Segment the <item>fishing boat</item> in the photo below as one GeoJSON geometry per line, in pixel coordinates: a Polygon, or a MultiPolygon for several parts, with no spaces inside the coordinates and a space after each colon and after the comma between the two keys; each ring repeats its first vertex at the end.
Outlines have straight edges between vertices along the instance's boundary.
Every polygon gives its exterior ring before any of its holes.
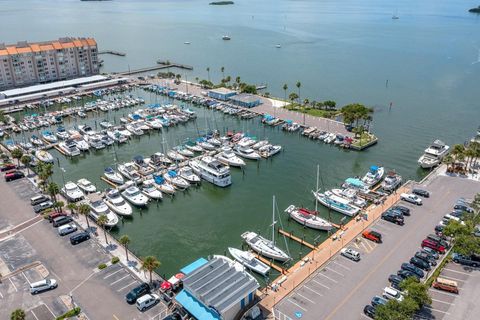
{"type": "Polygon", "coordinates": [[[351,188],[359,191],[363,193],[369,193],[370,191],[370,189],[365,185],[363,181],[357,178],[347,178],[343,184],[342,187],[346,189],[351,188]]]}
{"type": "Polygon", "coordinates": [[[77,182],[78,187],[84,192],[87,193],[92,193],[96,192],[96,186],[94,185],[88,180],[84,178],[80,179],[77,182]]]}
{"type": "Polygon", "coordinates": [[[240,167],[245,166],[245,162],[242,159],[235,155],[235,154],[230,147],[224,147],[221,152],[216,155],[215,158],[219,160],[221,162],[227,165],[235,167],[240,167]]]}
{"type": "Polygon", "coordinates": [[[72,202],[76,202],[81,200],[84,199],[84,194],[82,190],[73,182],[69,181],[61,188],[61,192],[64,197],[69,201],[72,202]]]}
{"type": "Polygon", "coordinates": [[[104,175],[107,180],[116,184],[121,185],[124,183],[124,178],[112,168],[110,167],[109,167],[104,170],[104,175]]]}
{"type": "Polygon", "coordinates": [[[98,220],[101,216],[105,216],[107,217],[106,222],[104,225],[106,227],[111,228],[117,225],[119,221],[119,219],[117,215],[113,212],[110,209],[102,199],[99,199],[95,201],[89,203],[90,208],[90,212],[89,214],[94,221],[98,221],[98,220]]]}
{"type": "Polygon", "coordinates": [[[172,185],[165,180],[162,176],[158,175],[154,175],[153,178],[156,185],[159,190],[163,193],[169,194],[173,194],[177,191],[176,190],[173,185],[172,185]]]}
{"type": "Polygon", "coordinates": [[[243,158],[253,160],[257,160],[261,159],[261,155],[251,148],[244,148],[236,146],[233,150],[234,153],[239,156],[243,158]]]}
{"type": "Polygon", "coordinates": [[[143,194],[138,187],[134,186],[130,186],[132,187],[129,187],[120,194],[128,201],[132,204],[139,207],[143,207],[147,205],[149,198],[143,194]]]}
{"type": "Polygon", "coordinates": [[[67,140],[59,143],[58,146],[63,153],[67,156],[76,156],[80,155],[80,151],[77,147],[77,144],[72,140],[67,140]]]}
{"type": "Polygon", "coordinates": [[[323,205],[333,210],[341,213],[348,216],[353,216],[357,215],[361,208],[359,208],[350,204],[348,200],[338,196],[329,191],[323,193],[312,191],[313,194],[317,201],[318,201],[323,205]]]}
{"type": "Polygon", "coordinates": [[[209,156],[205,156],[200,159],[189,160],[189,165],[195,173],[205,180],[214,184],[221,187],[225,187],[231,185],[231,177],[229,167],[223,164],[217,160],[209,156]]]}
{"type": "Polygon", "coordinates": [[[156,188],[153,182],[148,182],[150,183],[143,183],[142,188],[141,186],[141,191],[144,195],[153,200],[160,200],[162,199],[162,195],[161,191],[156,188]]]}
{"type": "Polygon", "coordinates": [[[114,212],[119,215],[124,216],[131,216],[133,211],[131,205],[123,199],[123,198],[120,194],[120,192],[116,189],[107,189],[106,192],[105,202],[108,207],[114,212]]]}
{"type": "Polygon", "coordinates": [[[52,163],[54,162],[54,158],[53,157],[48,151],[44,150],[39,150],[35,151],[35,157],[39,159],[42,162],[48,163],[52,163]]]}
{"type": "Polygon", "coordinates": [[[191,184],[197,184],[201,182],[201,180],[199,176],[194,173],[192,168],[188,166],[183,166],[185,167],[181,167],[178,171],[179,176],[186,180],[187,181],[191,184]]]}
{"type": "Polygon", "coordinates": [[[187,189],[190,185],[187,181],[178,175],[176,171],[172,170],[170,170],[163,174],[164,179],[178,189],[182,190],[187,189]]]}
{"type": "Polygon", "coordinates": [[[44,143],[40,138],[35,135],[33,135],[30,137],[30,141],[33,145],[38,146],[43,146],[44,144],[44,143]]]}
{"type": "Polygon", "coordinates": [[[384,167],[372,166],[371,166],[369,170],[361,180],[365,185],[366,186],[370,188],[374,186],[379,183],[382,179],[384,174],[384,167]]]}
{"type": "Polygon", "coordinates": [[[439,164],[448,153],[450,149],[450,147],[440,140],[435,140],[426,150],[425,148],[424,154],[419,158],[418,162],[421,167],[425,169],[433,168],[439,164]]]}
{"type": "Polygon", "coordinates": [[[229,247],[228,250],[231,256],[237,261],[247,268],[264,276],[270,271],[270,267],[255,257],[255,255],[248,251],[243,251],[235,248],[229,247]]]}
{"type": "Polygon", "coordinates": [[[300,208],[293,206],[295,205],[290,205],[285,211],[291,218],[299,223],[304,226],[314,229],[328,231],[334,228],[332,224],[326,220],[318,216],[318,211],[309,210],[305,208],[300,208]]]}
{"type": "Polygon", "coordinates": [[[402,181],[402,177],[394,172],[393,171],[388,173],[387,174],[387,175],[382,183],[382,188],[384,191],[391,192],[395,190],[401,185],[402,181]]]}
{"type": "Polygon", "coordinates": [[[278,145],[273,145],[269,144],[259,148],[258,151],[261,156],[265,158],[268,158],[280,152],[282,148],[282,147],[278,145]]]}
{"type": "Polygon", "coordinates": [[[50,143],[56,143],[58,140],[56,136],[50,131],[48,130],[46,130],[41,133],[41,134],[44,140],[45,140],[50,143]]]}

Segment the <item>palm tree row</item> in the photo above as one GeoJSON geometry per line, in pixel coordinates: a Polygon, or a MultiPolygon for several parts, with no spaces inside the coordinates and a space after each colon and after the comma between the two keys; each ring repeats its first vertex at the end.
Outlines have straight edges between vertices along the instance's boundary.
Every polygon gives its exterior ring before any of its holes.
{"type": "Polygon", "coordinates": [[[447,172],[457,172],[459,173],[474,172],[474,169],[477,168],[477,162],[480,157],[480,143],[476,141],[472,141],[466,145],[458,144],[453,146],[451,153],[444,158],[444,163],[447,163],[447,172]]]}

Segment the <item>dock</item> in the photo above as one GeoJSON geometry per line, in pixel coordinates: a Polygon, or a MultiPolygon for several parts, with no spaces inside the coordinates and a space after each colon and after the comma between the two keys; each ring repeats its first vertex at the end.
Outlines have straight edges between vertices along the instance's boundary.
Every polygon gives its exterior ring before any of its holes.
{"type": "Polygon", "coordinates": [[[126,53],[121,52],[112,50],[102,50],[104,51],[100,51],[98,52],[99,56],[101,54],[109,54],[118,56],[122,56],[122,57],[126,56],[126,53]]]}
{"type": "Polygon", "coordinates": [[[109,180],[102,176],[101,178],[100,176],[100,179],[109,185],[115,188],[116,188],[119,186],[109,180]]]}
{"type": "Polygon", "coordinates": [[[288,273],[288,270],[281,267],[277,265],[270,260],[266,259],[260,255],[254,252],[254,254],[256,257],[258,259],[269,266],[282,274],[284,274],[288,273]]]}
{"type": "Polygon", "coordinates": [[[308,248],[312,250],[316,250],[315,246],[307,242],[303,239],[296,237],[292,232],[288,232],[279,228],[278,231],[278,233],[295,241],[308,248]]]}
{"type": "Polygon", "coordinates": [[[130,75],[142,73],[159,70],[165,69],[176,68],[188,70],[193,70],[193,67],[191,66],[180,64],[175,63],[172,63],[168,64],[159,64],[155,66],[138,69],[125,71],[116,74],[121,75],[130,75]]]}

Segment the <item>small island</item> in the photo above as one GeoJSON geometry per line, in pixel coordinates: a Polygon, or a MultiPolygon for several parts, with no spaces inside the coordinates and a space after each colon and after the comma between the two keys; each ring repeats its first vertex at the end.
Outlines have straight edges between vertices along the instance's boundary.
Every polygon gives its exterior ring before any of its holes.
{"type": "Polygon", "coordinates": [[[215,2],[210,2],[209,5],[232,5],[235,3],[232,1],[213,1],[215,2]]]}
{"type": "Polygon", "coordinates": [[[469,8],[469,12],[474,13],[479,13],[480,15],[480,6],[478,6],[478,7],[470,9],[469,8]]]}

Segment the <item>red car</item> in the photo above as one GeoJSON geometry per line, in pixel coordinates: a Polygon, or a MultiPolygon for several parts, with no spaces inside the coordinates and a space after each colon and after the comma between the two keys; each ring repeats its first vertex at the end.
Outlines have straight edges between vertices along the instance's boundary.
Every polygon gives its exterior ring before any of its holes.
{"type": "Polygon", "coordinates": [[[427,238],[422,241],[421,245],[422,249],[423,247],[427,247],[432,249],[442,254],[445,253],[445,247],[432,240],[427,238]]]}
{"type": "Polygon", "coordinates": [[[67,216],[67,213],[63,212],[54,212],[50,214],[49,214],[48,218],[49,222],[53,222],[54,219],[58,217],[65,216],[67,216]]]}
{"type": "Polygon", "coordinates": [[[17,167],[16,165],[12,163],[7,163],[9,164],[5,164],[1,167],[0,171],[3,172],[8,171],[14,169],[18,168],[17,167]]]}
{"type": "Polygon", "coordinates": [[[7,182],[23,178],[24,177],[25,177],[24,173],[20,171],[10,171],[5,174],[5,181],[7,181],[7,182]]]}
{"type": "Polygon", "coordinates": [[[362,233],[362,236],[367,239],[377,243],[381,243],[382,242],[382,238],[381,234],[375,231],[369,230],[367,230],[362,233]]]}

